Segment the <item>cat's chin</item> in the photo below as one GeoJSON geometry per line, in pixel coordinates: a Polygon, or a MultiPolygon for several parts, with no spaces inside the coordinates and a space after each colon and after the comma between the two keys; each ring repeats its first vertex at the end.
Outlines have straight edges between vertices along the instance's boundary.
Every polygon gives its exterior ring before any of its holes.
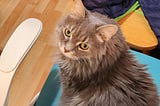
{"type": "Polygon", "coordinates": [[[67,58],[74,59],[72,60],[77,60],[78,58],[77,57],[72,55],[72,53],[66,53],[62,52],[63,55],[67,58]]]}

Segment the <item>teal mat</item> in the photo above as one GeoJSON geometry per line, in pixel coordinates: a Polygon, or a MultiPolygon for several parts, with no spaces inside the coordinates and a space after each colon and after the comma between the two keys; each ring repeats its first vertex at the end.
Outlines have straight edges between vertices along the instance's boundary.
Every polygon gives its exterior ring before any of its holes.
{"type": "MultiPolygon", "coordinates": [[[[59,69],[57,65],[54,65],[52,69],[44,86],[42,89],[42,90],[39,97],[38,98],[36,103],[35,106],[58,106],[58,105],[60,98],[61,94],[61,90],[59,76],[59,69]]],[[[149,69],[148,71],[151,75],[158,88],[159,96],[160,94],[160,60],[156,59],[146,55],[142,54],[138,52],[132,51],[133,54],[135,54],[139,62],[143,64],[147,64],[147,68],[149,69]]]]}

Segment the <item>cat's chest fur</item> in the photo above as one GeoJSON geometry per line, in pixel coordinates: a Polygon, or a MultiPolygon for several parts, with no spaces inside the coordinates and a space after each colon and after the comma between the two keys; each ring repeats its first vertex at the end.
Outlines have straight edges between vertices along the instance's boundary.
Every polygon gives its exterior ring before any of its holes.
{"type": "MultiPolygon", "coordinates": [[[[60,65],[61,70],[60,72],[63,91],[62,100],[62,104],[66,104],[61,106],[130,106],[150,106],[152,105],[147,105],[147,100],[151,99],[145,95],[150,95],[150,92],[154,91],[155,87],[152,83],[151,79],[150,79],[148,74],[145,73],[145,68],[141,65],[137,64],[135,60],[131,61],[130,60],[130,64],[125,65],[126,62],[129,62],[128,57],[127,58],[123,58],[116,64],[110,68],[105,67],[103,68],[99,68],[99,67],[93,71],[91,71],[89,67],[85,69],[85,66],[80,66],[80,63],[75,63],[75,61],[72,61],[67,59],[61,58],[63,59],[59,65],[60,65]],[[94,73],[87,73],[87,70],[88,72],[90,71],[94,73]],[[85,73],[82,72],[85,71],[85,73]]],[[[152,99],[155,95],[151,95],[152,99]]],[[[149,103],[153,104],[155,103],[151,102],[149,103]]]]}

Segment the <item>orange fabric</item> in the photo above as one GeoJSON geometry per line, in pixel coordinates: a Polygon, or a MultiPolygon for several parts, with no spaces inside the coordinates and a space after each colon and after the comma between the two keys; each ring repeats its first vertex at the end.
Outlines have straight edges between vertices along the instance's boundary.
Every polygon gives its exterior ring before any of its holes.
{"type": "Polygon", "coordinates": [[[139,50],[146,51],[154,49],[158,44],[158,41],[156,37],[150,27],[148,23],[143,14],[141,9],[139,9],[135,11],[127,16],[126,16],[118,22],[120,25],[123,33],[125,37],[127,42],[131,48],[137,49],[139,50]]]}

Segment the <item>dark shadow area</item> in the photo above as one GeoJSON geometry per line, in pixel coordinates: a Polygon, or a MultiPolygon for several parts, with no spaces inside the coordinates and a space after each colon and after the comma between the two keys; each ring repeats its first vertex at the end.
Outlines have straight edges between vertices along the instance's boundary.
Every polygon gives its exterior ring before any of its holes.
{"type": "MultiPolygon", "coordinates": [[[[159,49],[155,49],[147,52],[149,53],[146,55],[148,55],[155,58],[160,59],[160,50],[159,49]]],[[[142,53],[142,51],[131,48],[131,50],[132,50],[142,53]]]]}
{"type": "Polygon", "coordinates": [[[150,52],[151,54],[150,55],[158,59],[160,59],[160,49],[155,49],[150,52]]]}
{"type": "Polygon", "coordinates": [[[2,51],[1,49],[0,52],[0,56],[2,52],[2,51]]]}

